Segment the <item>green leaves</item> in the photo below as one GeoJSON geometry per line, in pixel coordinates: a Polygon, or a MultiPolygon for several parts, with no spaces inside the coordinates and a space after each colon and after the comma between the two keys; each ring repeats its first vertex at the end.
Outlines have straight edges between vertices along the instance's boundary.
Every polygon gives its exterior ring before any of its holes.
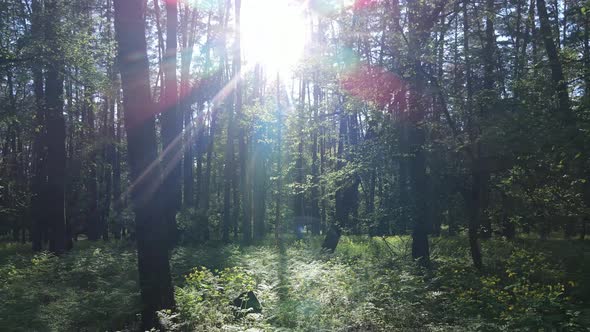
{"type": "MultiPolygon", "coordinates": [[[[135,314],[139,306],[135,254],[123,246],[112,244],[110,246],[87,248],[78,249],[60,258],[46,252],[32,255],[30,253],[11,255],[6,262],[0,263],[0,293],[3,299],[0,303],[0,324],[5,329],[15,331],[39,330],[50,331],[78,330],[83,328],[100,330],[121,329],[134,320],[135,314]]],[[[7,253],[6,248],[0,248],[0,255],[7,253]]]]}

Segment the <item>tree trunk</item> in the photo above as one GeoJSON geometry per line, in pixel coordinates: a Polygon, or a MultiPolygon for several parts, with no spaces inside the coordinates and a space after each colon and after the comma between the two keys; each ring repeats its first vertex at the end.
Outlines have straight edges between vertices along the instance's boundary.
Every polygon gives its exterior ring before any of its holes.
{"type": "Polygon", "coordinates": [[[304,208],[305,204],[304,200],[305,194],[303,189],[305,184],[304,179],[303,159],[304,157],[303,144],[304,136],[303,132],[304,128],[303,128],[305,101],[305,94],[307,82],[301,78],[299,96],[300,97],[297,115],[297,136],[298,134],[297,151],[295,157],[295,185],[294,206],[294,220],[295,232],[298,238],[302,237],[303,228],[306,222],[306,218],[304,208]]]}
{"type": "Polygon", "coordinates": [[[318,117],[319,102],[321,93],[318,81],[317,80],[317,73],[315,73],[315,79],[313,83],[313,91],[314,101],[312,123],[314,127],[312,135],[312,147],[311,151],[312,157],[311,174],[312,178],[311,199],[311,209],[310,213],[311,221],[311,230],[313,235],[319,235],[320,233],[321,220],[320,211],[320,194],[319,190],[320,182],[320,176],[319,172],[320,168],[318,154],[318,133],[319,115],[318,117]]]}
{"type": "Polygon", "coordinates": [[[167,238],[161,234],[166,234],[167,222],[164,218],[163,207],[157,192],[161,172],[157,158],[157,147],[154,112],[154,106],[151,101],[149,81],[149,69],[145,31],[145,0],[115,0],[115,23],[117,40],[119,47],[118,53],[122,83],[124,115],[128,147],[128,157],[130,169],[131,193],[136,221],[136,233],[137,237],[139,282],[142,302],[142,330],[158,327],[156,311],[164,308],[173,309],[174,300],[169,263],[167,238]]]}
{"type": "MultiPolygon", "coordinates": [[[[47,207],[46,196],[46,169],[45,124],[44,87],[42,66],[35,61],[32,66],[33,80],[33,90],[35,97],[35,124],[34,137],[32,151],[33,159],[32,161],[33,173],[31,181],[31,212],[32,220],[31,233],[32,249],[36,252],[42,250],[42,235],[47,226],[47,221],[45,212],[47,207]]],[[[42,22],[42,7],[39,0],[32,0],[31,6],[32,8],[32,33],[33,37],[37,42],[41,42],[42,22]]]]}
{"type": "Polygon", "coordinates": [[[540,24],[540,31],[542,36],[549,61],[551,72],[551,77],[554,84],[557,95],[557,99],[558,109],[562,118],[567,120],[571,115],[570,104],[567,83],[564,76],[557,48],[555,44],[546,8],[545,0],[537,0],[537,6],[540,24]]]}
{"type": "MultiPolygon", "coordinates": [[[[198,181],[198,197],[197,206],[199,222],[202,232],[201,240],[206,241],[210,240],[209,221],[210,191],[210,186],[211,182],[215,183],[214,179],[211,178],[211,172],[215,134],[217,118],[217,111],[218,107],[216,104],[208,106],[208,113],[202,116],[209,116],[209,122],[208,135],[205,134],[206,128],[202,128],[200,142],[208,142],[205,148],[205,165],[204,178],[198,181]],[[207,139],[205,141],[204,139],[206,135],[207,139]]],[[[207,26],[207,38],[206,45],[210,44],[211,38],[210,34],[211,30],[211,19],[212,13],[209,11],[207,26]]],[[[205,57],[205,65],[208,69],[210,65],[210,58],[211,48],[207,46],[205,57]]],[[[223,82],[223,76],[222,71],[218,71],[218,81],[223,82]]],[[[206,94],[204,95],[208,97],[210,95],[206,94]]],[[[216,88],[214,85],[212,88],[216,88]]]]}
{"type": "MultiPolygon", "coordinates": [[[[348,227],[348,206],[346,206],[346,183],[339,183],[337,187],[338,188],[335,193],[335,223],[334,227],[340,232],[341,229],[348,227]]],[[[345,155],[344,157],[345,141],[348,136],[348,126],[347,121],[349,117],[345,114],[340,114],[339,125],[339,137],[337,151],[336,171],[341,170],[345,165],[344,161],[345,155]]]]}
{"type": "Polygon", "coordinates": [[[121,115],[121,109],[119,92],[116,95],[115,103],[117,108],[117,115],[114,121],[112,130],[114,131],[115,147],[113,159],[113,191],[114,207],[113,230],[114,237],[119,240],[123,235],[122,212],[126,198],[122,196],[121,181],[121,144],[122,128],[121,124],[123,119],[121,115]]]}
{"type": "MultiPolygon", "coordinates": [[[[486,0],[486,29],[485,33],[486,37],[484,64],[484,87],[487,99],[485,105],[482,109],[481,119],[489,119],[491,113],[494,109],[498,97],[495,90],[496,79],[495,68],[497,68],[495,56],[496,52],[496,40],[494,24],[495,16],[494,0],[486,0]]],[[[480,189],[479,187],[481,204],[479,204],[480,212],[482,219],[482,232],[481,237],[488,240],[492,235],[492,230],[491,219],[485,216],[485,209],[487,208],[489,200],[489,180],[490,176],[489,172],[480,169],[481,174],[480,189]]],[[[483,144],[478,141],[478,158],[482,158],[483,150],[483,144]]]]}
{"type": "Polygon", "coordinates": [[[409,173],[413,189],[414,205],[414,222],[412,234],[412,257],[417,260],[423,265],[427,265],[430,259],[429,254],[428,229],[426,213],[427,209],[426,184],[426,157],[424,149],[426,134],[422,122],[425,118],[427,97],[425,97],[426,81],[423,74],[422,61],[424,43],[429,34],[429,30],[433,23],[422,22],[425,18],[418,15],[424,10],[419,3],[412,3],[409,7],[408,21],[409,25],[409,42],[408,53],[412,66],[414,76],[410,83],[408,134],[408,147],[413,156],[409,163],[409,173]]]}
{"type": "Polygon", "coordinates": [[[253,177],[253,220],[254,230],[253,235],[256,240],[260,240],[264,238],[266,228],[265,223],[266,203],[267,171],[266,172],[267,164],[267,155],[265,143],[260,142],[256,142],[253,155],[254,164],[253,177]]]}
{"type": "MultiPolygon", "coordinates": [[[[89,240],[94,241],[99,239],[101,232],[101,228],[99,214],[98,196],[97,169],[97,154],[96,149],[91,149],[88,155],[87,166],[88,168],[87,173],[84,179],[87,193],[87,203],[85,215],[88,225],[87,234],[89,240]]],[[[89,146],[93,144],[96,140],[95,129],[95,118],[94,109],[91,104],[91,100],[94,95],[88,86],[84,87],[83,102],[83,111],[85,115],[84,132],[84,138],[89,146]]]]}
{"type": "Polygon", "coordinates": [[[163,146],[162,151],[163,183],[164,194],[162,198],[164,203],[165,218],[168,225],[166,233],[171,246],[175,245],[177,239],[176,214],[180,208],[182,199],[181,188],[181,171],[180,160],[182,156],[182,123],[183,119],[178,106],[178,87],[176,70],[177,64],[177,38],[178,16],[178,5],[177,0],[170,0],[165,2],[166,14],[166,50],[163,63],[165,83],[163,97],[161,101],[162,112],[161,119],[162,129],[161,133],[163,146]]]}
{"type": "Polygon", "coordinates": [[[586,100],[586,104],[590,102],[590,30],[590,14],[584,15],[583,50],[583,74],[585,91],[584,96],[586,100]]]}
{"type": "Polygon", "coordinates": [[[58,24],[61,14],[60,3],[56,0],[47,0],[45,4],[47,17],[53,18],[46,21],[45,31],[46,35],[46,40],[50,46],[49,65],[48,63],[45,90],[45,104],[47,108],[46,119],[47,169],[47,179],[48,205],[46,215],[51,224],[49,250],[57,254],[63,253],[66,249],[66,240],[65,199],[66,153],[65,142],[66,138],[65,121],[63,114],[63,73],[64,69],[63,58],[59,53],[58,24]]]}
{"type": "Polygon", "coordinates": [[[102,196],[101,217],[102,236],[103,240],[108,241],[109,237],[109,220],[111,205],[112,183],[112,168],[114,156],[114,132],[111,131],[112,125],[111,125],[114,121],[114,111],[115,111],[113,99],[109,99],[105,104],[105,112],[103,120],[103,135],[108,140],[104,147],[103,156],[103,181],[104,191],[102,196]]]}
{"type": "Polygon", "coordinates": [[[412,216],[409,185],[409,161],[407,156],[410,152],[408,142],[408,126],[409,126],[407,117],[403,117],[398,127],[398,138],[402,155],[399,159],[399,176],[398,185],[399,209],[400,211],[396,234],[406,234],[408,226],[408,221],[412,216]]]}
{"type": "MultiPolygon", "coordinates": [[[[114,197],[115,210],[120,189],[115,196],[114,187],[115,187],[114,178],[117,145],[116,138],[116,121],[115,114],[118,90],[117,77],[113,63],[109,63],[107,67],[107,73],[111,88],[107,94],[105,109],[104,124],[104,134],[108,141],[105,147],[104,157],[106,161],[104,179],[105,177],[105,187],[103,213],[103,239],[108,241],[109,233],[109,227],[108,223],[112,205],[112,200],[114,197]]],[[[113,39],[112,32],[112,1],[108,0],[106,9],[107,23],[107,37],[110,42],[113,39]]],[[[115,212],[115,219],[112,225],[111,232],[116,239],[120,238],[120,226],[117,219],[117,215],[115,212]]]]}
{"type": "Polygon", "coordinates": [[[181,60],[181,111],[184,117],[184,148],[183,171],[183,206],[188,209],[194,205],[194,187],[193,164],[194,160],[192,139],[193,135],[192,114],[191,106],[190,85],[189,78],[193,52],[194,40],[193,36],[197,18],[197,10],[190,12],[188,3],[185,8],[185,15],[183,25],[183,50],[181,60]]]}
{"type": "Polygon", "coordinates": [[[280,221],[281,215],[282,193],[282,112],[281,108],[280,87],[280,79],[279,72],[277,72],[276,79],[276,105],[277,127],[277,186],[275,208],[275,240],[278,242],[280,238],[280,221]]]}
{"type": "MultiPolygon", "coordinates": [[[[243,216],[242,223],[242,243],[249,244],[252,238],[251,188],[248,173],[248,167],[247,134],[244,125],[242,80],[238,78],[235,84],[235,110],[239,128],[239,150],[240,172],[240,189],[241,195],[243,216]]],[[[239,77],[241,74],[241,35],[240,31],[241,17],[241,0],[235,0],[235,4],[234,57],[234,77],[239,77]]]]}
{"type": "MultiPolygon", "coordinates": [[[[66,111],[68,115],[67,129],[69,128],[68,134],[67,155],[67,170],[68,177],[66,189],[66,219],[68,223],[66,230],[67,235],[66,244],[67,248],[73,248],[73,242],[77,240],[78,235],[83,227],[75,227],[75,224],[87,226],[87,222],[84,223],[80,222],[79,213],[80,191],[76,186],[80,184],[82,179],[81,174],[81,159],[77,155],[78,147],[82,145],[82,139],[83,135],[76,135],[81,131],[76,128],[80,127],[77,122],[79,117],[78,115],[79,111],[78,94],[76,88],[76,105],[74,108],[74,86],[73,81],[78,78],[69,78],[66,85],[67,103],[68,107],[66,111]]],[[[75,68],[75,76],[79,70],[75,68]]]]}
{"type": "Polygon", "coordinates": [[[222,237],[222,241],[227,243],[230,239],[230,231],[232,223],[231,208],[231,186],[234,172],[233,168],[234,160],[234,144],[233,139],[234,137],[233,132],[234,128],[233,123],[233,111],[231,106],[227,106],[228,115],[227,138],[225,150],[225,159],[223,184],[223,214],[222,237]]]}

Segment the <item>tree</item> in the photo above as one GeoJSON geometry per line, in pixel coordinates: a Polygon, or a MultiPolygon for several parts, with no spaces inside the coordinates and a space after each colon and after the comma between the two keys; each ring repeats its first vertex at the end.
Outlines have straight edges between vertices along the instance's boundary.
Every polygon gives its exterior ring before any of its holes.
{"type": "Polygon", "coordinates": [[[178,102],[177,61],[178,6],[178,2],[174,0],[165,1],[166,13],[166,50],[163,62],[164,87],[161,101],[162,113],[161,117],[162,129],[162,144],[163,148],[162,161],[164,195],[162,197],[165,203],[165,217],[168,224],[167,235],[172,246],[177,240],[176,215],[180,208],[182,200],[181,185],[181,165],[180,160],[182,156],[182,125],[183,119],[178,102]]]}
{"type": "Polygon", "coordinates": [[[447,2],[441,1],[436,3],[434,8],[416,3],[410,4],[408,10],[409,33],[408,40],[408,59],[413,75],[409,85],[409,111],[408,144],[410,148],[410,152],[413,156],[410,162],[410,175],[414,192],[415,215],[414,226],[412,233],[412,257],[425,263],[429,261],[428,225],[425,213],[427,209],[426,184],[426,157],[424,149],[426,135],[425,130],[421,124],[425,119],[427,107],[425,95],[426,81],[422,64],[426,40],[435,21],[447,2]]]}
{"type": "Polygon", "coordinates": [[[160,190],[164,190],[158,185],[161,172],[157,157],[157,148],[154,106],[151,101],[149,81],[149,69],[145,31],[145,0],[114,0],[116,38],[119,46],[118,53],[123,94],[124,119],[127,138],[128,160],[130,168],[131,189],[130,194],[135,215],[137,238],[139,281],[142,303],[142,329],[149,329],[158,325],[156,310],[175,307],[170,273],[168,250],[168,239],[163,235],[169,224],[163,206],[158,196],[160,190]]]}
{"type": "MultiPolygon", "coordinates": [[[[47,199],[46,165],[45,130],[46,130],[44,125],[45,119],[44,90],[44,78],[41,64],[37,63],[33,63],[32,68],[35,102],[35,107],[34,136],[32,157],[33,169],[31,184],[31,211],[32,219],[31,238],[33,251],[42,251],[43,237],[47,235],[47,220],[44,212],[48,204],[47,199]]],[[[31,6],[32,7],[31,28],[34,40],[40,42],[41,38],[42,26],[42,10],[41,3],[37,0],[33,0],[31,6]]]]}
{"type": "Polygon", "coordinates": [[[46,122],[47,166],[47,197],[48,203],[46,217],[50,223],[49,244],[49,250],[57,254],[63,253],[66,249],[66,224],[64,208],[65,198],[66,153],[65,146],[66,135],[65,122],[63,114],[63,66],[62,55],[59,42],[59,27],[58,23],[61,17],[61,2],[57,0],[50,0],[45,2],[46,17],[52,18],[45,20],[45,38],[49,46],[49,53],[47,57],[48,64],[46,74],[44,95],[45,99],[46,112],[45,116],[46,122]]]}

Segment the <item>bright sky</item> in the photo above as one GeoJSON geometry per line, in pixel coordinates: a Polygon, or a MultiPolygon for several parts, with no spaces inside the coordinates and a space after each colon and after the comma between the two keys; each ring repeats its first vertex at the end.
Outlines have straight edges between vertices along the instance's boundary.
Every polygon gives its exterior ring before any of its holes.
{"type": "Polygon", "coordinates": [[[267,71],[272,72],[278,71],[287,72],[298,62],[302,55],[309,23],[304,16],[302,1],[284,0],[242,0],[242,16],[241,25],[243,54],[247,62],[252,65],[258,62],[265,67],[267,71]]]}

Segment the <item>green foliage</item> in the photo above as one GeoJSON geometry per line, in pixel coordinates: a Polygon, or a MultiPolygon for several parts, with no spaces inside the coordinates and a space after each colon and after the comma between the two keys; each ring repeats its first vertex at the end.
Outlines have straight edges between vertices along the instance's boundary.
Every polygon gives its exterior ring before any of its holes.
{"type": "MultiPolygon", "coordinates": [[[[287,240],[284,248],[277,248],[272,240],[257,246],[241,248],[235,245],[212,244],[194,247],[177,247],[172,254],[171,261],[177,307],[175,311],[162,311],[159,316],[168,329],[182,331],[243,331],[248,329],[270,331],[490,331],[549,330],[587,331],[590,299],[586,296],[590,274],[586,255],[590,250],[586,242],[529,240],[516,242],[493,240],[482,243],[485,271],[479,272],[471,267],[467,240],[463,237],[435,239],[432,243],[432,270],[425,271],[410,260],[410,239],[406,237],[364,237],[343,237],[335,253],[330,254],[320,251],[321,239],[287,240]],[[241,294],[252,290],[262,305],[262,312],[241,314],[231,302],[241,294]]],[[[134,250],[125,244],[91,245],[81,242],[76,250],[60,258],[44,253],[34,255],[22,245],[6,244],[0,248],[0,326],[9,331],[132,330],[137,326],[137,315],[140,311],[134,250]]]]}
{"type": "MultiPolygon", "coordinates": [[[[488,257],[486,264],[488,270],[481,274],[466,264],[469,258],[453,255],[444,256],[437,260],[438,268],[433,279],[438,289],[442,292],[440,296],[447,310],[445,319],[461,321],[464,317],[470,317],[468,324],[478,330],[551,330],[555,329],[584,330],[585,324],[574,313],[584,309],[573,301],[567,294],[565,284],[576,284],[564,274],[564,266],[550,260],[546,252],[537,252],[535,248],[508,242],[493,241],[484,243],[484,257],[488,257]]],[[[453,240],[446,242],[446,250],[452,249],[453,240]]],[[[584,244],[580,244],[578,250],[584,248],[584,244]]],[[[462,252],[467,253],[466,247],[462,252]]]]}
{"type": "Polygon", "coordinates": [[[137,278],[135,253],[125,245],[113,244],[107,246],[89,247],[82,245],[78,249],[59,258],[47,253],[33,254],[21,247],[17,249],[18,254],[4,256],[13,250],[12,245],[4,245],[0,248],[0,252],[3,259],[0,268],[0,326],[7,331],[56,331],[120,329],[133,324],[139,303],[139,294],[136,282],[137,278]]]}
{"type": "MultiPolygon", "coordinates": [[[[192,304],[190,313],[207,312],[205,304],[222,306],[215,312],[226,312],[225,316],[204,316],[191,322],[225,320],[212,326],[244,330],[250,327],[266,330],[327,331],[341,330],[384,331],[415,329],[437,331],[481,331],[551,329],[584,330],[584,315],[587,311],[582,303],[574,301],[568,292],[575,292],[566,286],[584,284],[585,274],[565,275],[563,266],[555,258],[570,251],[589,250],[584,243],[555,253],[538,247],[536,242],[519,244],[499,241],[486,241],[483,250],[489,270],[482,274],[470,267],[470,259],[464,238],[441,239],[433,243],[433,271],[426,273],[417,268],[409,259],[410,243],[408,237],[377,238],[363,237],[343,237],[335,254],[330,255],[319,253],[319,239],[292,242],[284,251],[266,246],[224,252],[233,256],[232,263],[245,268],[239,275],[251,275],[256,283],[254,289],[263,306],[262,315],[250,315],[238,322],[231,313],[228,298],[219,287],[221,275],[202,268],[187,277],[187,285],[176,289],[180,308],[186,308],[185,302],[192,304]]],[[[242,284],[236,291],[254,285],[237,278],[242,284]]],[[[185,313],[176,318],[181,322],[189,316],[185,313]]]]}
{"type": "Polygon", "coordinates": [[[224,324],[234,321],[236,312],[241,310],[231,305],[232,301],[244,292],[252,291],[255,285],[253,277],[250,273],[239,267],[228,268],[212,271],[205,267],[200,267],[194,269],[186,278],[186,286],[177,288],[175,293],[178,315],[174,315],[164,312],[162,316],[164,321],[171,321],[177,320],[181,323],[168,324],[167,329],[172,330],[210,331],[222,328],[224,324]]]}

